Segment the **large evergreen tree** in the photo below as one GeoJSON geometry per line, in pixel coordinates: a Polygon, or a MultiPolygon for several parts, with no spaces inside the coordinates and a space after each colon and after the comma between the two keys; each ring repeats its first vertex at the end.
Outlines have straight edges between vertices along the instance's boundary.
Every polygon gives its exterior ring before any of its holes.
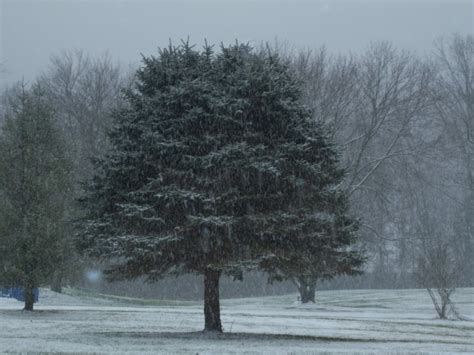
{"type": "Polygon", "coordinates": [[[0,137],[0,282],[4,286],[23,287],[25,298],[25,310],[33,310],[33,289],[51,280],[50,275],[65,263],[67,242],[65,220],[69,197],[70,177],[69,173],[71,165],[65,154],[65,146],[61,133],[56,124],[53,110],[43,94],[40,87],[36,86],[30,90],[24,88],[15,99],[9,114],[5,118],[5,122],[0,137]]]}
{"type": "Polygon", "coordinates": [[[345,201],[338,188],[344,172],[337,168],[337,156],[322,129],[311,121],[309,112],[301,105],[299,84],[292,76],[286,64],[276,55],[268,51],[255,51],[245,45],[224,46],[217,54],[207,45],[201,52],[184,43],[180,46],[160,50],[158,57],[143,58],[143,66],[137,73],[137,86],[125,95],[130,106],[115,113],[115,126],[110,136],[113,148],[106,158],[97,162],[97,173],[88,194],[83,201],[86,213],[79,238],[80,246],[92,255],[109,260],[108,274],[111,279],[131,278],[145,275],[152,280],[168,274],[197,273],[204,275],[204,298],[205,330],[221,331],[219,299],[219,280],[221,273],[233,273],[252,266],[274,271],[278,259],[298,258],[309,251],[322,254],[324,250],[333,250],[353,241],[355,224],[337,204],[345,201]]]}

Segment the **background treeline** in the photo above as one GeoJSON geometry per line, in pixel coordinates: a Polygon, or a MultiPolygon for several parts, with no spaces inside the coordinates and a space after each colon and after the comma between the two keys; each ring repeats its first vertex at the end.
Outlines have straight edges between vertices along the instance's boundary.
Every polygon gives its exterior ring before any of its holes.
{"type": "MultiPolygon", "coordinates": [[[[332,54],[323,49],[298,51],[280,45],[270,46],[287,60],[303,86],[304,103],[313,110],[314,119],[323,123],[339,147],[342,165],[348,171],[343,185],[350,197],[352,213],[362,220],[360,232],[362,247],[369,256],[365,275],[354,277],[341,277],[319,283],[318,288],[400,288],[416,286],[414,274],[420,258],[428,259],[440,248],[449,252],[449,262],[457,268],[457,286],[474,286],[474,120],[474,37],[453,35],[435,43],[429,55],[421,56],[396,48],[388,42],[373,43],[361,54],[332,54]]],[[[134,84],[133,70],[125,70],[108,55],[92,57],[81,51],[68,51],[53,56],[49,67],[33,84],[55,119],[64,141],[64,155],[71,163],[72,178],[67,190],[67,201],[73,201],[82,194],[82,183],[93,175],[93,160],[108,151],[107,131],[111,128],[110,112],[123,105],[122,90],[134,84]]],[[[61,285],[69,284],[132,296],[198,298],[202,293],[200,277],[189,276],[167,279],[154,284],[143,284],[140,280],[112,284],[86,281],[83,272],[95,268],[94,264],[75,255],[70,243],[72,234],[68,228],[63,234],[67,241],[62,247],[62,268],[49,274],[49,283],[59,290],[61,285]]],[[[268,285],[266,275],[256,273],[244,276],[243,283],[224,280],[221,288],[223,297],[232,297],[295,292],[292,282],[268,285]]],[[[18,108],[18,99],[26,88],[23,82],[6,89],[2,95],[0,119],[4,119],[18,108]]],[[[74,204],[68,202],[70,206],[65,218],[71,221],[79,214],[74,204]]]]}

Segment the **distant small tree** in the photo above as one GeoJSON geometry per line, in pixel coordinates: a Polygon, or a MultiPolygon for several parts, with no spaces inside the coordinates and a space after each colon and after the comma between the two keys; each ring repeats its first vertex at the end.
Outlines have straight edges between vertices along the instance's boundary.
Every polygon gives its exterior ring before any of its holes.
{"type": "Polygon", "coordinates": [[[351,245],[356,242],[355,225],[353,229],[337,230],[338,235],[330,236],[339,246],[332,245],[328,247],[325,243],[325,238],[321,238],[321,243],[318,250],[309,251],[289,257],[283,257],[272,259],[266,263],[267,267],[267,271],[270,271],[270,282],[277,281],[290,280],[298,290],[301,303],[315,302],[315,295],[318,282],[331,279],[339,275],[357,275],[362,273],[362,266],[365,259],[359,250],[352,249],[351,245]]]}
{"type": "MultiPolygon", "coordinates": [[[[354,247],[358,240],[358,223],[349,214],[348,196],[343,188],[344,171],[335,165],[329,164],[321,173],[322,178],[327,184],[321,184],[319,197],[315,202],[315,208],[317,209],[311,219],[290,221],[282,229],[281,233],[286,233],[289,237],[302,240],[313,237],[312,242],[303,250],[297,253],[289,253],[284,251],[265,261],[262,266],[270,275],[270,282],[274,281],[289,280],[296,286],[302,303],[315,302],[315,293],[318,281],[330,279],[338,275],[354,275],[362,273],[361,267],[365,259],[361,252],[354,247]]],[[[305,194],[310,193],[307,188],[312,189],[301,182],[296,180],[297,190],[297,198],[295,203],[297,207],[305,194]]],[[[334,149],[319,152],[323,161],[334,161],[337,156],[334,149]]],[[[331,141],[327,137],[327,142],[331,141]]]]}
{"type": "Polygon", "coordinates": [[[50,281],[50,275],[64,264],[67,257],[66,248],[66,222],[71,165],[65,155],[65,145],[60,131],[55,122],[54,113],[39,86],[35,85],[31,90],[23,89],[6,117],[0,139],[0,249],[2,254],[0,261],[0,281],[5,285],[22,287],[25,295],[25,310],[33,310],[34,297],[33,289],[50,281]]]}
{"type": "Polygon", "coordinates": [[[440,319],[447,319],[449,310],[457,318],[461,318],[450,297],[454,292],[462,274],[462,269],[457,260],[449,243],[442,241],[437,241],[434,245],[428,248],[423,255],[419,257],[415,273],[416,278],[419,284],[427,290],[433,303],[435,309],[440,319]]]}

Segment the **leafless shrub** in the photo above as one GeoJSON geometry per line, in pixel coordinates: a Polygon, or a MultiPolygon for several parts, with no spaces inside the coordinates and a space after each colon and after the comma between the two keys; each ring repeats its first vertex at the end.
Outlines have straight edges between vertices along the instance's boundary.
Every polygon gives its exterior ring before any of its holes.
{"type": "Polygon", "coordinates": [[[426,289],[433,303],[435,309],[440,319],[448,319],[449,313],[456,319],[463,319],[450,297],[454,292],[462,274],[460,266],[451,246],[447,242],[439,240],[435,244],[425,251],[423,255],[419,257],[416,270],[416,278],[420,285],[426,289]]]}

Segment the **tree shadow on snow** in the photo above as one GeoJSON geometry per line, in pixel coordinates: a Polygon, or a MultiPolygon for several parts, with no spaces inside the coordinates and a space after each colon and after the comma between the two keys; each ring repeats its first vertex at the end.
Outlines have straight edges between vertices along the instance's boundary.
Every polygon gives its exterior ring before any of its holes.
{"type": "MultiPolygon", "coordinates": [[[[224,333],[200,331],[194,332],[135,332],[125,331],[123,332],[104,332],[94,333],[97,335],[102,335],[106,337],[118,337],[122,338],[126,337],[138,339],[162,340],[171,339],[213,341],[240,341],[273,342],[277,341],[292,342],[326,342],[369,343],[390,343],[394,342],[399,343],[445,343],[442,339],[438,340],[428,339],[424,340],[408,339],[401,338],[397,339],[354,338],[322,336],[262,333],[252,333],[224,332],[224,333]]],[[[457,345],[464,344],[471,344],[466,342],[458,342],[457,345]]]]}
{"type": "Polygon", "coordinates": [[[224,332],[224,333],[204,331],[190,332],[125,332],[100,332],[99,334],[109,337],[122,337],[164,339],[181,339],[204,340],[230,341],[237,340],[272,341],[278,340],[289,341],[327,341],[350,342],[377,342],[382,340],[372,339],[360,339],[336,337],[304,335],[280,334],[258,333],[250,333],[224,332]]]}

